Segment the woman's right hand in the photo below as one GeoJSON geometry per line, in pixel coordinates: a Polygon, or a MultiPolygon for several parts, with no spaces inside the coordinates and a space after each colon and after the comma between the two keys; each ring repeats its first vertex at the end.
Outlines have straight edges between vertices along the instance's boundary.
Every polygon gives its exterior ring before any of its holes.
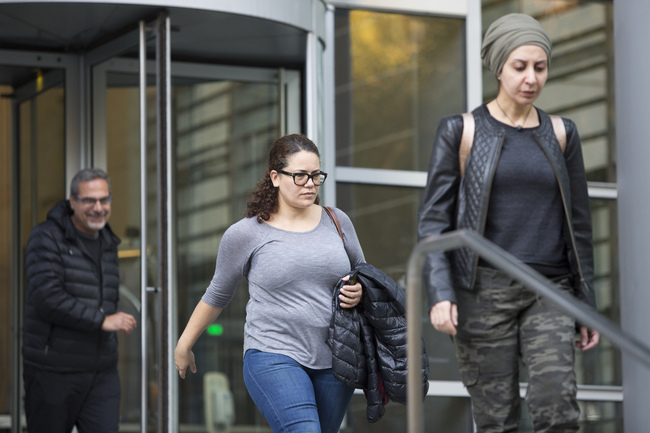
{"type": "Polygon", "coordinates": [[[451,335],[456,335],[456,327],[458,324],[458,315],[457,304],[447,301],[441,301],[433,306],[430,311],[430,319],[431,323],[436,330],[451,335]]]}
{"type": "Polygon", "coordinates": [[[194,355],[191,349],[182,349],[177,345],[174,353],[175,361],[176,368],[181,378],[185,380],[186,371],[188,367],[193,373],[197,372],[194,355]]]}

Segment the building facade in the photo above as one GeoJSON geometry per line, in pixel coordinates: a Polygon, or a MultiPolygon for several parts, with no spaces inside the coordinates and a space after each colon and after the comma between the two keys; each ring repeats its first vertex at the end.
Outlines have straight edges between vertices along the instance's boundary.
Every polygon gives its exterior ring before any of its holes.
{"type": "MultiPolygon", "coordinates": [[[[230,305],[194,346],[199,372],[180,382],[172,365],[176,339],[212,277],[218,244],[226,228],[243,217],[248,194],[262,172],[270,144],[278,135],[302,131],[319,145],[328,182],[321,190],[323,203],[343,209],[353,220],[367,259],[405,286],[406,263],[417,240],[417,213],[434,135],[440,118],[468,110],[496,96],[496,80],[480,67],[481,34],[494,19],[509,12],[528,13],[542,22],[554,44],[549,80],[537,105],[546,111],[574,119],[580,131],[592,202],[598,307],[603,316],[620,324],[620,307],[614,57],[614,7],[612,2],[568,0],[247,0],[236,1],[185,0],[0,2],[0,309],[0,370],[12,373],[0,376],[0,431],[20,432],[23,425],[20,339],[24,291],[23,254],[30,231],[57,201],[66,197],[70,179],[81,167],[96,166],[107,170],[113,183],[112,229],[123,239],[120,248],[122,309],[139,317],[139,335],[119,336],[122,397],[120,431],[214,432],[218,431],[263,432],[270,430],[246,392],[242,375],[242,346],[247,288],[243,281],[230,305]]],[[[607,339],[594,350],[577,356],[582,431],[617,433],[624,431],[622,354],[607,339]]],[[[427,311],[422,310],[423,330],[431,367],[431,387],[425,402],[425,424],[446,432],[473,432],[469,399],[459,379],[452,342],[428,326],[427,311]]],[[[356,393],[341,432],[402,432],[407,422],[406,408],[390,402],[385,417],[375,425],[365,421],[365,396],[356,393]]],[[[525,412],[520,432],[533,431],[525,412]]]]}

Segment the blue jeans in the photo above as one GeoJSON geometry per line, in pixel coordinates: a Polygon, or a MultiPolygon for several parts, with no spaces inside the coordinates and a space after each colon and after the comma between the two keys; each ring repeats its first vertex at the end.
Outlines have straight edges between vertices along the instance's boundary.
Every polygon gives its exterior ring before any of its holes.
{"type": "Polygon", "coordinates": [[[314,433],[334,433],[338,432],[354,390],[334,377],[331,368],[314,370],[303,366],[287,356],[248,349],[244,358],[244,378],[246,386],[251,397],[272,428],[274,433],[287,432],[314,433]]]}

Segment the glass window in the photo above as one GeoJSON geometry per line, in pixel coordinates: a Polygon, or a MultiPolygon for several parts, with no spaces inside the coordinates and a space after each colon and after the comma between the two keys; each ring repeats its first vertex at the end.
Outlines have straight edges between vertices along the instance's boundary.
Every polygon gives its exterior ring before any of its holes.
{"type": "MultiPolygon", "coordinates": [[[[612,4],[603,2],[575,2],[559,5],[555,2],[542,2],[530,0],[514,0],[503,2],[484,0],[482,14],[484,31],[498,17],[511,12],[527,13],[539,20],[547,31],[553,42],[553,49],[548,81],[536,105],[548,112],[570,118],[575,122],[580,133],[588,181],[615,182],[615,153],[613,83],[613,59],[612,4]]],[[[594,234],[595,276],[594,283],[600,312],[613,321],[619,323],[618,258],[617,254],[616,201],[591,200],[594,234]]],[[[620,354],[609,342],[603,341],[598,347],[577,357],[577,370],[579,383],[603,385],[621,385],[620,354]]],[[[484,98],[486,102],[494,98],[497,92],[497,83],[492,73],[484,69],[484,98]]]]}
{"type": "MultiPolygon", "coordinates": [[[[225,81],[200,83],[175,88],[176,150],[177,241],[178,320],[180,333],[213,276],[218,247],[222,235],[229,226],[245,216],[246,204],[250,193],[263,171],[270,145],[279,134],[279,107],[278,86],[274,84],[252,84],[225,81]]],[[[243,341],[246,304],[249,298],[247,285],[241,282],[233,299],[214,324],[197,342],[194,347],[199,373],[189,375],[180,385],[179,411],[181,423],[195,424],[204,420],[204,373],[215,372],[226,373],[234,400],[235,422],[238,427],[263,426],[265,422],[247,393],[243,378],[243,341]]]]}
{"type": "MultiPolygon", "coordinates": [[[[12,428],[10,416],[20,420],[20,414],[11,414],[15,397],[21,399],[22,379],[12,374],[12,349],[19,346],[20,342],[12,341],[19,335],[16,328],[22,314],[11,307],[21,308],[25,294],[23,260],[28,238],[34,226],[46,220],[47,213],[58,202],[68,197],[65,182],[65,106],[64,71],[33,68],[14,68],[8,76],[20,77],[21,86],[0,86],[0,94],[6,97],[0,98],[0,120],[3,126],[0,130],[0,246],[0,316],[0,367],[6,372],[0,380],[0,424],[12,428]],[[18,144],[14,148],[14,138],[18,144]],[[19,388],[14,389],[12,382],[19,388]]],[[[14,374],[22,366],[14,366],[14,374]]],[[[21,427],[13,426],[17,432],[21,427]]],[[[4,73],[11,68],[3,68],[4,73]]]]}
{"type": "MultiPolygon", "coordinates": [[[[613,47],[612,2],[543,2],[531,0],[513,0],[503,1],[483,0],[482,5],[483,32],[497,18],[508,13],[526,13],[538,19],[549,34],[553,43],[553,49],[548,80],[536,105],[548,112],[570,118],[576,123],[581,137],[588,180],[602,182],[616,182],[614,112],[613,47]]],[[[497,83],[493,74],[484,69],[483,80],[484,98],[486,102],[494,98],[497,92],[497,83]]]]}
{"type": "MultiPolygon", "coordinates": [[[[581,433],[619,433],[624,431],[623,426],[623,405],[619,402],[587,401],[579,401],[580,411],[580,415],[579,424],[581,433]]],[[[526,405],[522,402],[522,418],[520,426],[519,433],[533,433],[534,431],[528,410],[526,405]]]]}
{"type": "MultiPolygon", "coordinates": [[[[620,297],[617,247],[616,200],[599,200],[591,199],[594,253],[594,287],[599,312],[611,321],[620,325],[620,297]]],[[[609,385],[618,386],[622,385],[622,378],[621,355],[620,350],[605,338],[601,338],[599,345],[587,352],[576,352],[576,372],[579,384],[594,385],[609,385]]]]}
{"type": "Polygon", "coordinates": [[[337,165],[372,168],[411,170],[427,170],[431,145],[439,121],[443,116],[465,111],[464,56],[464,20],[421,16],[414,16],[366,11],[337,9],[335,21],[335,36],[336,135],[337,165]]]}
{"type": "MultiPolygon", "coordinates": [[[[360,241],[367,262],[372,264],[386,273],[405,289],[406,286],[406,269],[411,252],[417,241],[417,216],[420,203],[422,190],[414,188],[337,183],[337,206],[351,218],[360,241]]],[[[447,335],[436,331],[428,324],[427,297],[423,291],[422,300],[423,336],[430,366],[430,380],[460,380],[453,343],[447,335]]]]}
{"type": "MultiPolygon", "coordinates": [[[[614,108],[612,2],[543,2],[532,0],[510,0],[504,1],[482,0],[483,32],[496,19],[504,14],[516,12],[529,14],[540,21],[552,39],[553,48],[548,81],[536,105],[548,112],[572,119],[576,124],[580,134],[588,181],[594,182],[616,182],[614,108]]],[[[620,323],[620,297],[617,246],[616,200],[591,199],[595,267],[594,284],[599,312],[615,323],[620,323]]],[[[602,338],[600,344],[589,352],[576,352],[576,373],[579,384],[590,385],[621,386],[622,381],[621,352],[609,340],[602,338]]],[[[581,431],[609,433],[622,431],[622,405],[617,402],[597,402],[581,401],[581,431]]],[[[483,79],[484,101],[489,101],[497,95],[497,84],[493,74],[484,69],[483,79]]],[[[524,405],[524,418],[519,432],[533,431],[524,405]]]]}
{"type": "MultiPolygon", "coordinates": [[[[465,432],[469,433],[473,431],[473,425],[471,416],[470,403],[468,398],[427,397],[424,402],[423,407],[424,418],[423,423],[426,432],[465,432]]],[[[378,423],[370,424],[366,418],[366,399],[363,394],[355,394],[352,399],[346,420],[341,428],[340,433],[387,433],[404,432],[408,423],[407,416],[407,407],[393,402],[388,403],[385,414],[378,423]]]]}

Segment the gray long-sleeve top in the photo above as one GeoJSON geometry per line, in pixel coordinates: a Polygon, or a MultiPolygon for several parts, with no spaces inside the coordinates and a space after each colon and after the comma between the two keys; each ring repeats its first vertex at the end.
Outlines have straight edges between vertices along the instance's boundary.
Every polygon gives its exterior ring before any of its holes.
{"type": "Polygon", "coordinates": [[[331,350],[326,343],[329,322],[332,315],[332,296],[335,285],[355,265],[365,261],[355,230],[348,216],[338,209],[334,209],[340,223],[345,239],[343,243],[333,223],[323,209],[320,223],[312,230],[304,232],[294,232],[282,230],[265,223],[259,223],[256,218],[245,218],[234,224],[225,232],[218,251],[215,273],[202,299],[206,304],[222,309],[230,302],[239,281],[245,277],[248,281],[250,298],[247,304],[244,343],[244,351],[252,349],[289,356],[303,366],[316,369],[330,368],[332,360],[331,350]]]}

